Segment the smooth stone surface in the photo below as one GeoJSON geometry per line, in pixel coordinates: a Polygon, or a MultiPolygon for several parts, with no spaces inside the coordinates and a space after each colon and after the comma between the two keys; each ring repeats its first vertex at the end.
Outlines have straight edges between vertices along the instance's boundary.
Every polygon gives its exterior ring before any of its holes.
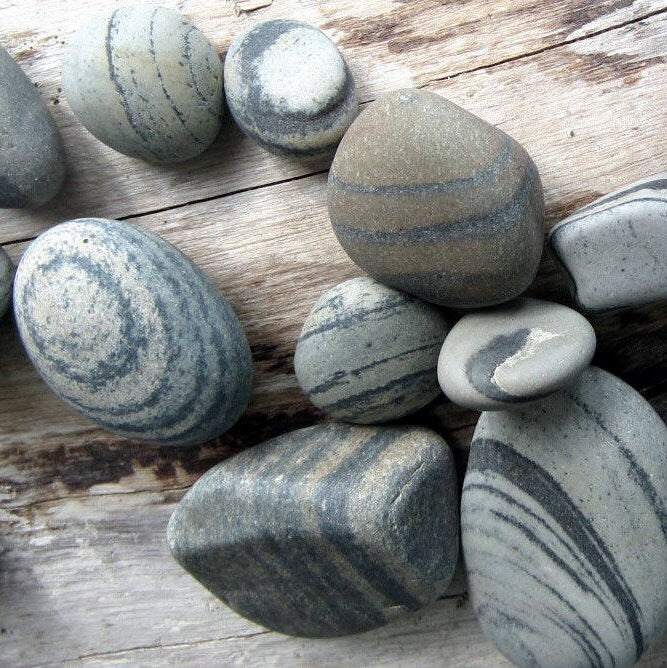
{"type": "Polygon", "coordinates": [[[667,629],[667,426],[647,402],[628,385],[605,371],[590,366],[571,387],[517,412],[483,413],[475,430],[462,496],[462,540],[472,602],[485,633],[510,660],[519,666],[631,666],[667,629]]]}
{"type": "Polygon", "coordinates": [[[438,360],[438,380],[443,391],[454,403],[476,410],[506,410],[544,397],[563,387],[576,378],[591,361],[596,348],[596,335],[590,323],[576,311],[556,303],[527,298],[523,298],[506,305],[466,315],[455,324],[444,343],[438,360]]]}
{"type": "Polygon", "coordinates": [[[358,105],[353,78],[344,59],[333,42],[322,32],[313,26],[293,20],[272,20],[253,25],[233,41],[225,57],[225,92],[228,105],[237,123],[244,132],[267,150],[284,155],[296,157],[333,153],[341,138],[358,113],[358,105]]]}
{"type": "Polygon", "coordinates": [[[3,249],[0,246],[0,319],[5,313],[9,305],[12,289],[13,267],[11,261],[3,249]]]}
{"type": "Polygon", "coordinates": [[[57,127],[37,89],[19,66],[4,48],[0,47],[0,124],[0,135],[0,208],[26,208],[39,206],[49,201],[58,193],[65,179],[66,171],[63,146],[57,127]]]}
{"type": "Polygon", "coordinates": [[[294,365],[297,379],[303,391],[316,406],[335,419],[360,423],[381,422],[398,418],[420,409],[438,396],[437,365],[438,354],[449,328],[445,317],[441,310],[412,296],[381,284],[367,276],[342,282],[324,294],[313,307],[302,329],[295,352],[294,365]]]}
{"type": "Polygon", "coordinates": [[[571,290],[580,308],[589,312],[602,312],[667,299],[667,172],[641,180],[595,201],[553,227],[549,235],[549,245],[570,281],[571,290]]]}
{"type": "Polygon", "coordinates": [[[167,540],[174,556],[196,579],[238,613],[270,629],[291,635],[324,637],[352,634],[381,626],[405,611],[415,611],[445,593],[458,557],[458,496],[453,458],[445,441],[433,432],[420,428],[359,427],[332,423],[294,431],[247,450],[215,466],[196,483],[178,505],[168,525],[167,540]]]}
{"type": "Polygon", "coordinates": [[[329,213],[336,236],[353,261],[377,280],[438,304],[464,308],[494,305],[514,298],[528,288],[537,271],[543,245],[544,202],[538,170],[524,149],[511,137],[445,99],[431,92],[405,89],[385,95],[369,105],[353,123],[340,144],[329,173],[328,192],[329,213]]]}
{"type": "Polygon", "coordinates": [[[228,302],[190,260],[173,246],[152,233],[126,223],[101,219],[81,219],[60,224],[40,235],[29,247],[19,263],[14,284],[14,309],[19,332],[27,353],[42,377],[58,395],[105,428],[130,438],[168,445],[200,444],[218,436],[235,422],[246,405],[251,387],[251,360],[249,347],[239,321],[228,302]]]}
{"type": "Polygon", "coordinates": [[[80,29],[72,39],[65,55],[62,78],[65,95],[77,118],[97,138],[119,152],[154,163],[180,162],[199,155],[213,142],[221,128],[223,84],[222,64],[215,50],[202,33],[176,12],[152,5],[135,5],[101,13],[80,29]]]}

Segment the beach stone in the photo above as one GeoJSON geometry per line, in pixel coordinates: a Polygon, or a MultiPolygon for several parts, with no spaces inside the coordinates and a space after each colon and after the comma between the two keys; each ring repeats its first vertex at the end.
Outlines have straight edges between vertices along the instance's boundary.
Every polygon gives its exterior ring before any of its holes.
{"type": "Polygon", "coordinates": [[[28,208],[43,205],[57,194],[64,182],[66,171],[63,144],[56,125],[37,89],[19,66],[4,48],[0,48],[0,126],[3,130],[0,134],[0,208],[28,208]]]}
{"type": "Polygon", "coordinates": [[[667,299],[667,172],[644,179],[596,200],[553,227],[548,238],[549,245],[569,280],[570,288],[579,307],[588,312],[603,312],[667,299]]]}
{"type": "Polygon", "coordinates": [[[438,363],[438,379],[443,392],[455,403],[476,410],[506,410],[545,397],[574,380],[589,364],[595,351],[596,339],[595,332],[589,322],[577,312],[560,304],[529,298],[522,298],[511,303],[466,315],[456,323],[443,344],[438,363]]]}
{"type": "Polygon", "coordinates": [[[366,631],[383,625],[402,613],[416,610],[442,596],[450,582],[458,556],[458,495],[453,460],[446,442],[432,431],[413,427],[364,427],[332,423],[294,431],[265,442],[224,461],[205,474],[182,499],[170,519],[166,539],[175,558],[197,580],[239,614],[276,632],[307,637],[330,637],[366,631]]]}
{"type": "Polygon", "coordinates": [[[28,248],[18,266],[14,286],[14,309],[18,330],[27,353],[43,379],[63,399],[101,426],[128,438],[168,445],[191,445],[210,441],[232,426],[245,408],[251,388],[251,357],[246,337],[230,305],[198,268],[177,249],[159,237],[132,224],[89,217],[62,223],[41,234],[28,248]]]}
{"type": "Polygon", "coordinates": [[[358,103],[353,78],[345,61],[335,45],[323,32],[312,26],[298,21],[281,19],[263,22],[253,25],[233,41],[225,57],[225,94],[230,111],[241,129],[264,148],[272,152],[293,157],[303,157],[322,154],[332,155],[341,138],[358,112],[358,103]]]}
{"type": "Polygon", "coordinates": [[[317,407],[337,420],[360,423],[376,423],[399,418],[423,407],[440,394],[437,378],[437,364],[438,354],[449,328],[444,314],[436,307],[412,296],[381,284],[367,276],[348,280],[327,291],[316,303],[305,322],[297,343],[294,360],[295,373],[302,390],[317,407]]]}
{"type": "Polygon", "coordinates": [[[0,246],[0,319],[5,313],[9,305],[11,296],[13,272],[13,266],[5,251],[0,246]]]}
{"type": "Polygon", "coordinates": [[[328,206],[333,229],[341,245],[355,263],[379,281],[438,304],[464,308],[494,305],[514,298],[529,286],[537,271],[543,245],[544,204],[540,179],[535,165],[524,149],[511,137],[445,99],[427,91],[406,89],[387,94],[367,106],[344,136],[334,158],[328,181],[328,206]]]}
{"type": "Polygon", "coordinates": [[[631,666],[667,630],[667,426],[649,404],[627,384],[603,370],[589,366],[571,387],[518,411],[483,413],[474,434],[462,494],[462,541],[472,603],[485,633],[516,666],[631,666]]]}
{"type": "Polygon", "coordinates": [[[165,8],[141,4],[106,11],[97,15],[77,32],[69,43],[63,64],[62,82],[66,97],[77,118],[95,137],[117,151],[129,156],[155,163],[171,163],[183,161],[199,155],[211,144],[220,131],[222,114],[223,74],[220,58],[206,37],[180,14],[165,8]]]}

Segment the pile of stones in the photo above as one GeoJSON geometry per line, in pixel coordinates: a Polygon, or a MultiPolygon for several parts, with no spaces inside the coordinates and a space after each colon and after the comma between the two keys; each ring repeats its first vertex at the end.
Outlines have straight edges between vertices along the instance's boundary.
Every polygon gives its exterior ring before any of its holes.
{"type": "MultiPolygon", "coordinates": [[[[90,132],[117,151],[155,163],[181,162],[200,154],[219,133],[224,99],[241,129],[266,149],[296,158],[334,154],[328,182],[328,208],[334,232],[348,255],[368,275],[340,283],[321,296],[308,315],[296,345],[294,368],[302,390],[332,421],[279,436],[222,462],[202,477],[183,498],[168,524],[168,542],[177,561],[232,609],[272,630],[313,638],[367,631],[435,600],[446,591],[462,549],[472,602],[485,632],[516,665],[632,665],[667,628],[667,426],[646,401],[623,381],[590,364],[596,345],[595,331],[582,314],[563,305],[520,296],[533,283],[543,251],[544,203],[539,173],[528,153],[509,136],[440,96],[420,90],[400,90],[373,101],[359,115],[351,71],[332,42],[317,29],[295,21],[271,21],[253,26],[233,42],[223,65],[205,37],[180,15],[165,9],[136,5],[100,15],[73,37],[63,67],[63,89],[74,113],[90,132]],[[460,406],[480,411],[460,496],[451,450],[441,436],[425,427],[383,424],[412,414],[443,393],[460,406]]],[[[123,222],[90,218],[61,223],[37,237],[20,260],[13,286],[13,308],[21,341],[39,373],[59,396],[106,429],[134,439],[178,446],[199,444],[220,436],[239,419],[251,392],[251,354],[242,327],[228,302],[181,252],[151,232],[123,222]]],[[[667,177],[666,173],[642,180],[594,202],[554,227],[547,238],[581,311],[593,314],[667,298],[667,177]]],[[[56,195],[64,177],[63,148],[52,120],[33,86],[5,51],[0,51],[0,122],[13,130],[0,136],[0,205],[38,206],[56,195]]],[[[9,303],[12,267],[3,252],[0,256],[0,313],[9,303]]]]}

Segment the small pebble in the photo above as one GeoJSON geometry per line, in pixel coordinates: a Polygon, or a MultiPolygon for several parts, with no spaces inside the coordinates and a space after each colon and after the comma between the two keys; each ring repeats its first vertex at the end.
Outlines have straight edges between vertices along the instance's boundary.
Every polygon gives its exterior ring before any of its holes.
{"type": "Polygon", "coordinates": [[[319,299],[311,311],[302,329],[295,352],[294,365],[298,382],[306,395],[320,409],[335,419],[359,423],[374,423],[395,419],[420,409],[440,394],[437,379],[437,364],[438,354],[449,328],[445,317],[439,309],[412,296],[381,284],[367,276],[348,280],[332,288],[319,299]]]}
{"type": "Polygon", "coordinates": [[[602,312],[667,299],[667,173],[662,173],[639,181],[591,203],[554,227],[549,234],[549,245],[570,280],[571,289],[580,308],[588,312],[602,312]]]}
{"type": "Polygon", "coordinates": [[[321,154],[332,154],[341,138],[359,111],[353,78],[343,58],[333,42],[323,33],[313,26],[293,20],[273,20],[256,24],[237,37],[231,45],[225,59],[225,91],[228,105],[237,123],[244,132],[267,150],[292,157],[304,157],[321,154]]]}
{"type": "Polygon", "coordinates": [[[63,65],[63,88],[70,106],[81,123],[98,139],[119,152],[154,163],[171,163],[183,161],[199,155],[211,144],[220,131],[222,114],[223,72],[219,56],[203,34],[175,11],[152,5],[135,5],[107,11],[98,15],[78,31],[69,44],[63,65]]]}
{"type": "Polygon", "coordinates": [[[19,333],[28,354],[41,376],[57,394],[99,425],[129,438],[167,445],[192,445],[212,440],[232,426],[245,408],[251,388],[251,359],[248,345],[239,321],[227,301],[192,262],[165,240],[134,225],[105,219],[81,219],[62,223],[43,233],[31,244],[18,265],[14,286],[14,309],[19,333]]]}
{"type": "Polygon", "coordinates": [[[0,319],[5,313],[9,305],[10,301],[12,287],[13,269],[11,261],[4,250],[0,246],[0,319]]]}
{"type": "Polygon", "coordinates": [[[591,361],[596,347],[596,337],[593,328],[583,316],[568,307],[546,301],[524,298],[506,305],[466,315],[454,326],[444,342],[438,362],[438,378],[443,391],[454,403],[476,410],[505,410],[544,397],[561,388],[576,378],[591,361]]]}
{"type": "Polygon", "coordinates": [[[233,610],[255,622],[280,633],[310,637],[328,637],[356,633],[382,626],[400,614],[416,610],[442,596],[450,582],[458,556],[458,494],[453,460],[446,442],[430,430],[412,427],[392,428],[326,424],[290,432],[249,449],[217,465],[198,480],[177,506],[169,522],[167,537],[172,554],[188,572],[233,610]]]}

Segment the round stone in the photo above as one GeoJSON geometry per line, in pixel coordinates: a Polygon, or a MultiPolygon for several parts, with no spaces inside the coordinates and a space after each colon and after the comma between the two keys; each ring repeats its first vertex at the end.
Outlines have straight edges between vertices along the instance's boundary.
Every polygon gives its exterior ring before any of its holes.
{"type": "Polygon", "coordinates": [[[237,123],[245,133],[266,149],[284,155],[299,157],[321,154],[332,154],[341,138],[357,114],[358,106],[353,79],[347,65],[334,43],[322,32],[313,26],[293,20],[273,20],[256,24],[237,37],[231,45],[225,59],[225,92],[228,105],[237,123]]]}
{"type": "Polygon", "coordinates": [[[11,262],[4,250],[0,246],[0,319],[4,315],[9,305],[11,294],[12,285],[13,267],[11,262]]]}
{"type": "Polygon", "coordinates": [[[39,206],[49,201],[58,193],[65,179],[66,171],[62,142],[54,121],[34,85],[5,49],[0,49],[0,129],[0,208],[25,208],[39,206]]]}
{"type": "Polygon", "coordinates": [[[235,422],[246,405],[251,387],[251,358],[248,344],[239,322],[228,302],[189,259],[162,238],[133,225],[105,219],[80,219],[60,224],[43,233],[31,244],[18,265],[14,286],[14,309],[19,332],[28,355],[43,378],[58,395],[100,425],[126,437],[168,445],[189,445],[202,443],[218,436],[235,422]]]}
{"type": "Polygon", "coordinates": [[[591,361],[596,347],[596,335],[590,323],[579,313],[563,305],[535,299],[523,298],[509,304],[466,315],[452,328],[443,345],[438,362],[438,378],[443,391],[454,403],[476,410],[505,410],[542,398],[563,387],[576,378],[591,361]]]}
{"type": "Polygon", "coordinates": [[[349,279],[333,288],[319,299],[308,316],[297,343],[294,362],[297,379],[303,391],[316,406],[335,419],[359,423],[373,423],[396,419],[420,409],[438,396],[437,365],[438,354],[448,330],[447,320],[439,309],[412,296],[381,284],[368,277],[349,279]]]}
{"type": "Polygon", "coordinates": [[[155,163],[174,163],[197,156],[213,142],[221,127],[223,83],[222,62],[213,47],[201,32],[176,12],[152,5],[136,5],[102,12],[78,31],[69,44],[63,64],[63,88],[70,106],[83,125],[100,140],[121,153],[155,163]]]}
{"type": "Polygon", "coordinates": [[[328,206],[334,232],[352,260],[377,280],[438,304],[464,308],[494,305],[515,298],[529,286],[536,274],[542,251],[544,205],[540,179],[534,163],[523,148],[508,135],[436,94],[418,90],[402,90],[388,94],[367,106],[351,126],[338,147],[329,175],[328,206]]]}
{"type": "Polygon", "coordinates": [[[461,517],[463,550],[473,606],[485,633],[516,666],[631,666],[667,629],[667,427],[655,411],[635,390],[607,372],[589,366],[571,387],[518,411],[483,413],[475,430],[463,490],[461,517]]]}

